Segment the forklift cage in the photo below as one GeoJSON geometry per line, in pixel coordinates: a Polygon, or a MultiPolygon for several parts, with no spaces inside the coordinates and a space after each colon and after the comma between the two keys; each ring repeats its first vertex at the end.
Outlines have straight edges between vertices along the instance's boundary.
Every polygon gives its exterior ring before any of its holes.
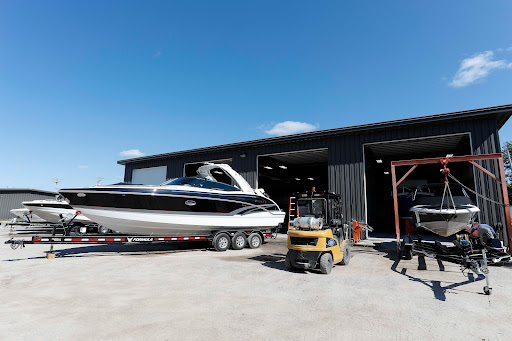
{"type": "Polygon", "coordinates": [[[468,162],[501,184],[506,225],[506,229],[509,254],[512,247],[512,229],[510,209],[504,164],[502,155],[498,153],[493,154],[470,155],[464,156],[455,156],[440,158],[433,158],[392,161],[391,166],[393,192],[394,208],[396,234],[398,251],[400,248],[400,236],[399,219],[397,195],[397,186],[405,180],[418,165],[439,163],[446,167],[447,164],[451,162],[468,162]],[[473,161],[481,161],[482,160],[498,160],[499,178],[475,162],[473,161]],[[399,166],[406,166],[408,165],[412,166],[398,182],[396,180],[396,173],[395,168],[399,166]]]}

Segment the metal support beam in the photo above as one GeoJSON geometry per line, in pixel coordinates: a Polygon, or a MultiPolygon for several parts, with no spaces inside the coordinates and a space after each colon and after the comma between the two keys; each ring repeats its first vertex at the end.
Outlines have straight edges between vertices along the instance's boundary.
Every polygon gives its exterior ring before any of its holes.
{"type": "Polygon", "coordinates": [[[396,184],[396,186],[400,185],[407,177],[418,165],[419,164],[415,164],[396,184]]]}
{"type": "Polygon", "coordinates": [[[397,166],[420,164],[432,164],[439,163],[441,159],[445,159],[451,162],[459,162],[473,160],[473,161],[484,160],[498,159],[499,157],[503,157],[498,152],[494,154],[468,155],[464,156],[458,156],[438,158],[415,159],[409,160],[394,161],[391,163],[397,166]]]}
{"type": "Polygon", "coordinates": [[[394,166],[392,162],[391,167],[392,178],[393,190],[394,212],[395,214],[395,224],[397,243],[397,249],[399,256],[400,254],[400,238],[399,217],[398,211],[397,190],[396,175],[395,168],[395,164],[394,166]]]}
{"type": "Polygon", "coordinates": [[[488,175],[501,184],[501,180],[493,174],[486,169],[479,165],[473,161],[467,161],[470,163],[474,166],[482,171],[488,175]]]}

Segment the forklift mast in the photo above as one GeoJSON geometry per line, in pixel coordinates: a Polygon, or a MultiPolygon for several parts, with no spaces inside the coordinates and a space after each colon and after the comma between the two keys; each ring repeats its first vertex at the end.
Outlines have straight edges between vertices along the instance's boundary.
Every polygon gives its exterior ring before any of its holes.
{"type": "Polygon", "coordinates": [[[341,197],[334,193],[326,191],[317,191],[314,190],[310,191],[294,193],[296,207],[297,213],[297,217],[307,217],[322,218],[325,228],[341,225],[343,217],[341,207],[341,197]]]}

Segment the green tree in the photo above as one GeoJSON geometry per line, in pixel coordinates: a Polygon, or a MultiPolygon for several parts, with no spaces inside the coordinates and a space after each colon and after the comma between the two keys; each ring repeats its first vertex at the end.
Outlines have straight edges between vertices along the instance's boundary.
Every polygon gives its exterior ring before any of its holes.
{"type": "Polygon", "coordinates": [[[505,171],[506,175],[507,185],[509,192],[509,196],[511,196],[512,186],[512,165],[510,157],[512,156],[512,141],[508,141],[503,144],[502,149],[502,155],[503,155],[505,171]]]}

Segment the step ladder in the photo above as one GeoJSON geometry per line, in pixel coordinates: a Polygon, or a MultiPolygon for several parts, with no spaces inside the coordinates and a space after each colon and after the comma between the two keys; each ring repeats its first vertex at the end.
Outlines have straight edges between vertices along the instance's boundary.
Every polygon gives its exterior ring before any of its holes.
{"type": "Polygon", "coordinates": [[[296,203],[295,201],[296,197],[290,197],[289,209],[288,216],[288,230],[290,230],[291,221],[297,217],[298,217],[298,208],[296,207],[296,203]]]}

